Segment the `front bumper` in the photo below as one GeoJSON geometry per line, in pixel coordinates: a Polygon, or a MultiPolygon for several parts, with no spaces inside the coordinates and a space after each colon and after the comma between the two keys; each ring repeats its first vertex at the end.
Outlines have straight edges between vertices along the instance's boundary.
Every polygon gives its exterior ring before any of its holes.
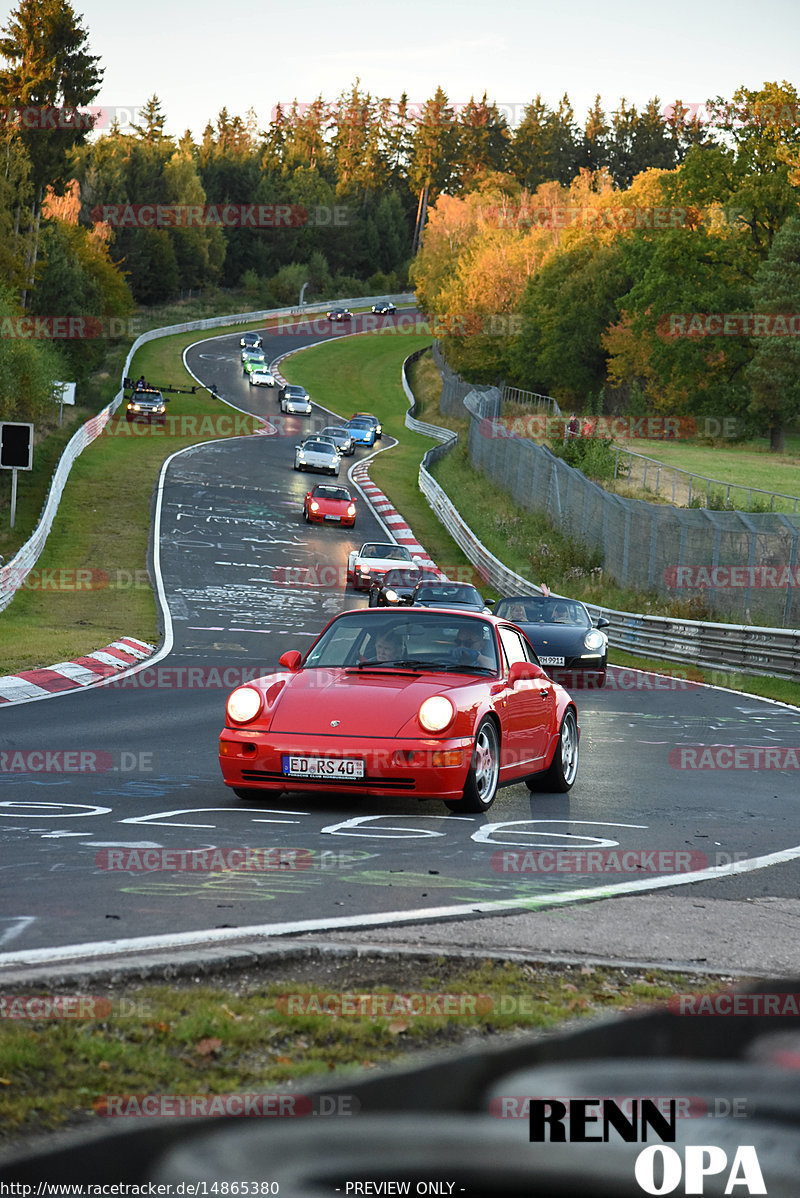
{"type": "Polygon", "coordinates": [[[358,793],[379,796],[410,794],[418,798],[455,799],[462,797],[473,746],[472,738],[420,738],[399,740],[394,738],[342,737],[226,728],[220,734],[220,764],[225,784],[230,787],[255,789],[275,793],[289,791],[310,794],[358,793]],[[304,757],[354,758],[365,761],[365,774],[362,779],[294,778],[283,776],[282,758],[286,755],[304,757]],[[452,765],[435,764],[434,753],[456,755],[460,763],[452,765]]]}

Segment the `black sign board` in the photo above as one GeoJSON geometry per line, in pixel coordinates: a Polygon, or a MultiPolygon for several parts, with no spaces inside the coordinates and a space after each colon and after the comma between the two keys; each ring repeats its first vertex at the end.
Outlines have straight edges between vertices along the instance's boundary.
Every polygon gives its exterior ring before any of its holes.
{"type": "Polygon", "coordinates": [[[31,470],[33,462],[33,443],[34,425],[30,423],[4,422],[0,421],[0,468],[31,470]]]}

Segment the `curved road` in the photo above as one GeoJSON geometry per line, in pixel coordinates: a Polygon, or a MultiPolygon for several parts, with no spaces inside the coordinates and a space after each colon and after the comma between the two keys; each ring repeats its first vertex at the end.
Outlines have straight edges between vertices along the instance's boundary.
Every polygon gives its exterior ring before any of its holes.
{"type": "MultiPolygon", "coordinates": [[[[142,937],[166,937],[175,944],[287,931],[362,926],[492,910],[513,910],[583,889],[612,894],[620,885],[683,882],[687,871],[789,851],[798,844],[798,773],[777,750],[800,747],[800,712],[740,695],[618,672],[615,686],[576,693],[583,733],[581,774],[570,796],[531,796],[523,785],[505,789],[487,816],[457,816],[431,802],[340,797],[243,805],[221,782],[216,753],[225,697],[233,685],[272,668],[283,650],[304,647],[332,613],[366,600],[345,593],[344,567],[350,547],[385,534],[362,500],[355,532],[304,524],[301,499],[313,480],[291,469],[297,435],[330,421],[318,408],[311,418],[280,417],[276,394],[242,379],[237,332],[195,344],[186,354],[190,370],[232,404],[272,420],[275,433],[197,446],[172,458],[156,512],[159,564],[175,639],[169,656],[110,685],[0,710],[0,875],[0,965],[110,952],[142,937]],[[291,861],[304,866],[243,872],[231,869],[147,871],[135,854],[150,848],[181,850],[213,847],[309,850],[291,861]],[[525,851],[560,848],[642,852],[638,872],[533,873],[525,851]],[[81,753],[82,773],[21,772],[22,753],[81,753]],[[732,755],[698,756],[703,745],[749,747],[751,768],[722,768],[732,755]]],[[[771,869],[716,878],[693,881],[693,894],[761,895],[771,869]]],[[[309,344],[309,337],[265,336],[267,358],[309,344]]],[[[778,871],[780,886],[797,895],[800,869],[792,853],[778,871]]]]}

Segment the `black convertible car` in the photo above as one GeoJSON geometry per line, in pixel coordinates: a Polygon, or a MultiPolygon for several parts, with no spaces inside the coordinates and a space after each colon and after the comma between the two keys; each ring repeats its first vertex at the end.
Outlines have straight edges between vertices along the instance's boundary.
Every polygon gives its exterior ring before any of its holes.
{"type": "Polygon", "coordinates": [[[596,687],[605,685],[608,653],[608,637],[601,630],[610,622],[602,617],[594,624],[585,606],[580,601],[555,595],[543,595],[533,596],[514,596],[499,600],[494,609],[495,614],[516,624],[528,637],[541,663],[556,680],[574,686],[583,683],[596,687]]]}

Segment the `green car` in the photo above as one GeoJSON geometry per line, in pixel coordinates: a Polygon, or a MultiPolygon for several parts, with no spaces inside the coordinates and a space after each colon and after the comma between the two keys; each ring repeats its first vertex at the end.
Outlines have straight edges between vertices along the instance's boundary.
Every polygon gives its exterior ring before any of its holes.
{"type": "Polygon", "coordinates": [[[266,368],[266,362],[265,355],[259,351],[255,351],[253,355],[246,358],[243,362],[243,371],[247,374],[257,370],[262,370],[266,368]]]}

